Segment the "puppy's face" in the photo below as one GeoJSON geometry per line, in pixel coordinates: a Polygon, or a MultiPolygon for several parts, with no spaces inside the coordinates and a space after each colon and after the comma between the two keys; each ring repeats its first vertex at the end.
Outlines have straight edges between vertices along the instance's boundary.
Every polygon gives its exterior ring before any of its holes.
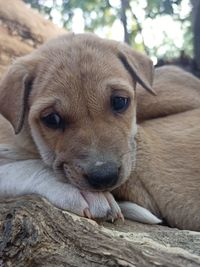
{"type": "MultiPolygon", "coordinates": [[[[137,67],[133,66],[128,57],[131,49],[116,42],[103,40],[92,35],[74,35],[70,34],[50,42],[31,55],[23,66],[29,64],[28,77],[24,80],[26,93],[31,83],[31,93],[23,95],[24,106],[21,112],[26,119],[24,129],[30,133],[45,163],[52,167],[61,178],[83,190],[111,190],[123,183],[128,177],[134,165],[136,148],[134,138],[136,131],[136,101],[135,88],[137,80],[149,90],[152,71],[150,61],[139,54],[134,54],[134,59],[137,67]]],[[[4,111],[4,114],[18,130],[23,126],[23,119],[16,125],[4,111]]]]}

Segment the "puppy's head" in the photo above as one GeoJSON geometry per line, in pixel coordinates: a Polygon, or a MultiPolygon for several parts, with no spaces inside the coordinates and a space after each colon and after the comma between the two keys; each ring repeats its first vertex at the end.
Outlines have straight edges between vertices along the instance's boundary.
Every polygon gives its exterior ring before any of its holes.
{"type": "Polygon", "coordinates": [[[136,99],[135,90],[137,82],[149,91],[153,92],[151,88],[152,78],[152,63],[147,57],[136,52],[126,45],[113,41],[101,39],[91,34],[68,34],[49,42],[31,54],[19,59],[11,66],[0,85],[0,111],[12,124],[16,134],[23,132],[29,133],[37,147],[43,160],[57,172],[67,181],[82,189],[95,190],[110,190],[122,184],[129,176],[135,160],[135,146],[134,137],[136,133],[136,99]]]}

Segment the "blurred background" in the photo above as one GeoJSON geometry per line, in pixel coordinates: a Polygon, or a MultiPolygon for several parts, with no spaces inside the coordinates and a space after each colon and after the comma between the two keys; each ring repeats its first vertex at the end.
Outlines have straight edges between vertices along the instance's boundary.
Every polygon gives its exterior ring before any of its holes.
{"type": "Polygon", "coordinates": [[[199,76],[200,74],[200,0],[104,0],[23,0],[32,7],[37,9],[46,17],[61,27],[65,27],[69,31],[77,33],[88,31],[94,32],[100,36],[126,42],[134,48],[140,51],[143,51],[151,57],[155,65],[171,64],[171,63],[179,65],[199,76]]]}

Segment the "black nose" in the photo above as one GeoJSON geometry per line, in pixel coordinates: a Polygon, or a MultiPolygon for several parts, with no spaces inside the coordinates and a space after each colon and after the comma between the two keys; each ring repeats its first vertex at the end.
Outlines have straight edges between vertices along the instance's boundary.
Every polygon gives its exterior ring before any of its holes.
{"type": "Polygon", "coordinates": [[[95,164],[89,168],[85,177],[90,185],[94,188],[97,189],[105,189],[111,187],[117,183],[119,176],[119,168],[116,163],[111,162],[107,162],[100,165],[96,166],[95,165],[95,164]]]}

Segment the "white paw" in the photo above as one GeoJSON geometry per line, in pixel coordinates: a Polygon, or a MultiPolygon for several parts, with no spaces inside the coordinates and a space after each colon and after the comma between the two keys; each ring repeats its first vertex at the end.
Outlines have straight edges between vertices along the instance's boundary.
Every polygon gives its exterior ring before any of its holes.
{"type": "Polygon", "coordinates": [[[60,208],[67,210],[76,214],[82,216],[89,218],[103,218],[107,220],[111,220],[113,221],[118,218],[124,219],[122,214],[121,210],[111,193],[107,192],[97,192],[81,191],[73,185],[59,182],[54,180],[48,181],[48,183],[43,183],[43,185],[39,184],[35,187],[34,192],[47,198],[51,203],[60,208]]]}
{"type": "Polygon", "coordinates": [[[121,210],[111,193],[107,192],[93,192],[83,191],[81,192],[89,207],[87,217],[95,219],[96,218],[104,218],[104,219],[113,221],[119,218],[123,219],[123,214],[122,216],[121,210]]]}

